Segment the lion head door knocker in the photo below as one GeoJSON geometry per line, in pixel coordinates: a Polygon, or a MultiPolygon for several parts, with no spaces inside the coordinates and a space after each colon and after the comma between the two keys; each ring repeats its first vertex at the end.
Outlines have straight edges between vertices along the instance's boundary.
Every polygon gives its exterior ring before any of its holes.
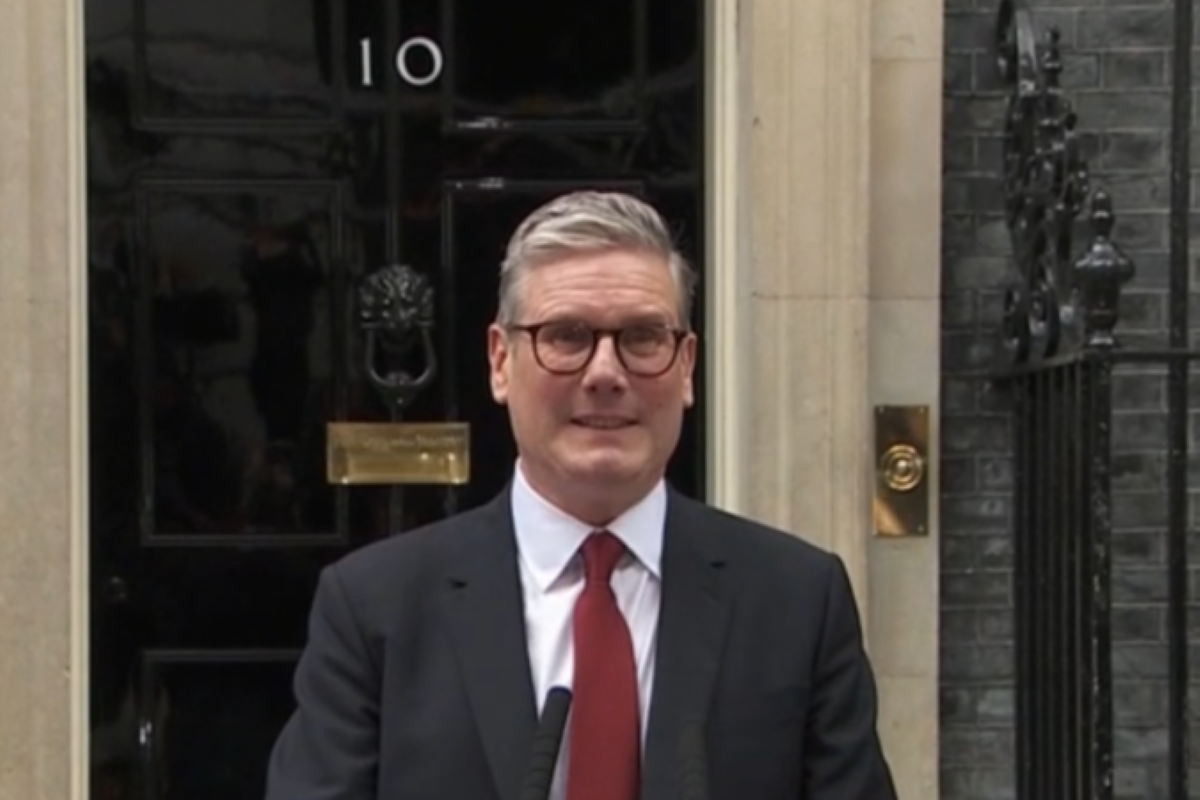
{"type": "Polygon", "coordinates": [[[435,378],[438,366],[433,339],[433,291],[427,279],[409,266],[388,266],[366,276],[358,290],[358,324],[365,338],[364,356],[366,376],[370,384],[396,419],[435,378]],[[420,372],[414,374],[410,367],[415,355],[420,364],[420,372]]]}
{"type": "Polygon", "coordinates": [[[416,397],[433,383],[439,367],[434,338],[434,296],[427,278],[408,265],[388,265],[366,276],[357,290],[356,317],[363,340],[364,373],[368,382],[389,411],[390,422],[329,422],[327,434],[327,471],[329,482],[344,485],[465,484],[469,474],[469,426],[455,421],[410,421],[402,419],[416,397]]]}

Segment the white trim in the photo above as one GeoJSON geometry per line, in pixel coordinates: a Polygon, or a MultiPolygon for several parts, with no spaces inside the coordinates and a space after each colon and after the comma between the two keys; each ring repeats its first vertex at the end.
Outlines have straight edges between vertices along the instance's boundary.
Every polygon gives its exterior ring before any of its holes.
{"type": "Polygon", "coordinates": [[[738,0],[706,0],[704,91],[706,100],[705,197],[706,256],[703,270],[706,304],[704,347],[706,362],[706,496],[710,503],[734,512],[742,511],[741,396],[744,386],[739,357],[743,339],[739,279],[739,188],[738,130],[740,124],[738,82],[738,0]]]}
{"type": "Polygon", "coordinates": [[[69,652],[70,754],[69,797],[73,800],[88,800],[90,777],[90,674],[89,663],[90,622],[89,539],[88,372],[87,180],[85,70],[85,17],[80,0],[61,0],[65,6],[64,26],[68,113],[66,166],[69,269],[68,284],[69,435],[69,473],[70,645],[69,652]]]}

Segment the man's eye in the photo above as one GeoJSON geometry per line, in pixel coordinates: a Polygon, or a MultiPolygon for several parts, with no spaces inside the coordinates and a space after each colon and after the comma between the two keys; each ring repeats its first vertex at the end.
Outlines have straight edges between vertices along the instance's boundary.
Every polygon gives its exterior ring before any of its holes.
{"type": "Polygon", "coordinates": [[[544,330],[548,340],[555,343],[568,344],[584,343],[590,341],[590,332],[585,328],[577,326],[556,326],[544,330]]]}
{"type": "Polygon", "coordinates": [[[627,330],[625,335],[630,344],[647,344],[656,342],[663,337],[660,329],[649,327],[638,327],[627,330]]]}

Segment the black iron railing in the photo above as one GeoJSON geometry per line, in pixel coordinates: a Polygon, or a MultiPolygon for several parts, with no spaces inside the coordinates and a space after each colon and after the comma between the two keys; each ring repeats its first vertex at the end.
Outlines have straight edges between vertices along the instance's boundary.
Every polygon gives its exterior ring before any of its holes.
{"type": "Polygon", "coordinates": [[[1191,2],[1176,0],[1171,136],[1169,339],[1167,348],[1152,350],[1123,347],[1117,336],[1122,287],[1134,276],[1134,266],[1112,239],[1114,219],[1111,197],[1094,188],[1077,131],[1077,117],[1059,82],[1062,65],[1059,35],[1051,30],[1039,41],[1031,13],[1019,0],[1002,0],[997,21],[997,65],[1009,95],[1003,161],[1006,214],[1013,254],[1003,317],[1003,362],[995,377],[1012,399],[1014,442],[1014,565],[1017,714],[1017,795],[1020,800],[1068,800],[1114,797],[1113,566],[1114,495],[1113,480],[1114,373],[1132,363],[1165,371],[1167,384],[1166,500],[1167,740],[1165,791],[1172,800],[1187,798],[1188,760],[1187,546],[1188,367],[1200,357],[1189,348],[1188,264],[1191,2]]]}

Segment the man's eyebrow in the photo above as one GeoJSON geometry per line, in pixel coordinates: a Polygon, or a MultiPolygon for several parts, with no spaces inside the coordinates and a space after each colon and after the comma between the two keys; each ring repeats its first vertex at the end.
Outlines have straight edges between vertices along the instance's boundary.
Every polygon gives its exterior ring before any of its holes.
{"type": "MultiPolygon", "coordinates": [[[[615,327],[621,327],[655,325],[670,327],[674,325],[673,318],[670,314],[659,311],[643,311],[623,315],[615,322],[615,327]]],[[[554,323],[566,323],[583,325],[591,327],[614,327],[614,325],[596,326],[586,320],[587,315],[576,312],[554,312],[547,315],[540,320],[541,324],[554,323]]]]}
{"type": "Polygon", "coordinates": [[[672,322],[672,315],[659,310],[647,310],[643,311],[635,311],[623,317],[624,321],[635,324],[655,324],[670,325],[672,322]]]}

